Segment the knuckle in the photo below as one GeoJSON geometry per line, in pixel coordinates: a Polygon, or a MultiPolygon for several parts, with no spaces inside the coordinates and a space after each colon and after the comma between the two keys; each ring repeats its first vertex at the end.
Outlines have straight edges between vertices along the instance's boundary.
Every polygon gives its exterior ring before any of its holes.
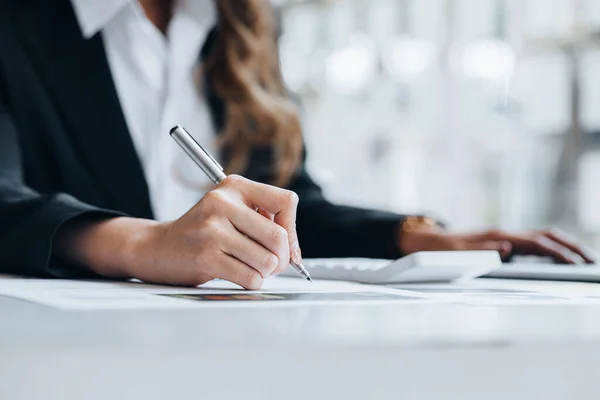
{"type": "Polygon", "coordinates": [[[549,237],[557,236],[557,232],[558,233],[555,229],[546,229],[541,232],[541,235],[549,237]]]}
{"type": "Polygon", "coordinates": [[[532,241],[536,246],[545,248],[548,247],[548,242],[547,238],[543,235],[535,235],[532,241]]]}
{"type": "Polygon", "coordinates": [[[206,193],[203,199],[206,203],[212,206],[218,205],[224,202],[225,200],[225,196],[220,190],[216,189],[206,193]]]}
{"type": "Polygon", "coordinates": [[[271,253],[269,254],[268,254],[264,261],[263,265],[268,269],[269,273],[273,272],[279,265],[279,258],[276,254],[271,253]]]}
{"type": "Polygon", "coordinates": [[[292,207],[296,207],[298,205],[299,201],[299,197],[295,192],[287,190],[285,190],[283,196],[284,200],[286,204],[292,207]]]}
{"type": "Polygon", "coordinates": [[[552,228],[546,231],[546,236],[547,236],[553,239],[560,240],[569,240],[569,235],[564,231],[560,229],[556,228],[552,228]]]}
{"type": "Polygon", "coordinates": [[[206,215],[223,215],[229,213],[236,204],[234,199],[226,193],[217,189],[210,192],[205,195],[205,206],[203,210],[206,215]]]}
{"type": "Polygon", "coordinates": [[[224,185],[227,186],[235,188],[239,188],[240,186],[244,184],[245,180],[246,179],[238,175],[233,174],[226,177],[223,182],[224,185]]]}
{"type": "Polygon", "coordinates": [[[274,244],[280,245],[284,243],[287,243],[288,239],[288,232],[282,227],[279,226],[274,228],[271,234],[271,238],[274,244]]]}

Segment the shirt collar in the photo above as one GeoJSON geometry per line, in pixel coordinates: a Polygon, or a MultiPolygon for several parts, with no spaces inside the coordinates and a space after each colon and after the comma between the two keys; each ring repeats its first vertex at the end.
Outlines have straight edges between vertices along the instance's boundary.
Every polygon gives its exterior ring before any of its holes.
{"type": "MultiPolygon", "coordinates": [[[[84,37],[88,39],[92,37],[99,32],[126,7],[132,2],[137,2],[137,0],[71,0],[81,30],[84,37]]],[[[180,0],[176,7],[180,10],[192,16],[199,24],[214,24],[217,18],[216,11],[213,0],[180,0]]]]}
{"type": "Polygon", "coordinates": [[[87,40],[103,29],[121,10],[128,5],[130,0],[71,0],[81,30],[83,35],[87,40]]]}

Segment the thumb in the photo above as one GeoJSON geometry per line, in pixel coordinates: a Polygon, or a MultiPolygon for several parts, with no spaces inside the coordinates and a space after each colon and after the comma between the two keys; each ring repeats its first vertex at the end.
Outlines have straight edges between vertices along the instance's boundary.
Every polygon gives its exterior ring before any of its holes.
{"type": "Polygon", "coordinates": [[[485,250],[494,251],[498,251],[500,255],[503,260],[509,258],[512,252],[513,248],[512,243],[507,241],[477,241],[469,244],[469,250],[479,250],[483,251],[485,250]]]}

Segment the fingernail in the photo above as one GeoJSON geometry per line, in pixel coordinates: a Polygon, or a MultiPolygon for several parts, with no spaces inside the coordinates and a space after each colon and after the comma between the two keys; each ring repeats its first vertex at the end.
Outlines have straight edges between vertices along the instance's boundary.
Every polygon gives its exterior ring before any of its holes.
{"type": "Polygon", "coordinates": [[[302,264],[302,256],[300,248],[299,243],[300,242],[296,241],[292,244],[291,249],[291,258],[294,263],[298,265],[302,264]]]}

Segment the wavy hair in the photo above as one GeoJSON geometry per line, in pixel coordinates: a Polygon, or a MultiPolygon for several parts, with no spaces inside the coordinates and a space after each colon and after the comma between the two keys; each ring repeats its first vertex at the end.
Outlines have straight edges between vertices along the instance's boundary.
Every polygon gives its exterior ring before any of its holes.
{"type": "Polygon", "coordinates": [[[219,136],[219,146],[229,154],[228,163],[225,167],[227,173],[241,173],[247,168],[252,150],[267,147],[271,149],[274,155],[272,168],[273,184],[284,186],[291,180],[300,165],[303,146],[300,119],[296,107],[288,97],[284,85],[279,63],[274,12],[268,0],[214,0],[218,13],[218,25],[216,42],[205,63],[205,70],[217,96],[224,101],[226,113],[224,125],[219,136]]]}

